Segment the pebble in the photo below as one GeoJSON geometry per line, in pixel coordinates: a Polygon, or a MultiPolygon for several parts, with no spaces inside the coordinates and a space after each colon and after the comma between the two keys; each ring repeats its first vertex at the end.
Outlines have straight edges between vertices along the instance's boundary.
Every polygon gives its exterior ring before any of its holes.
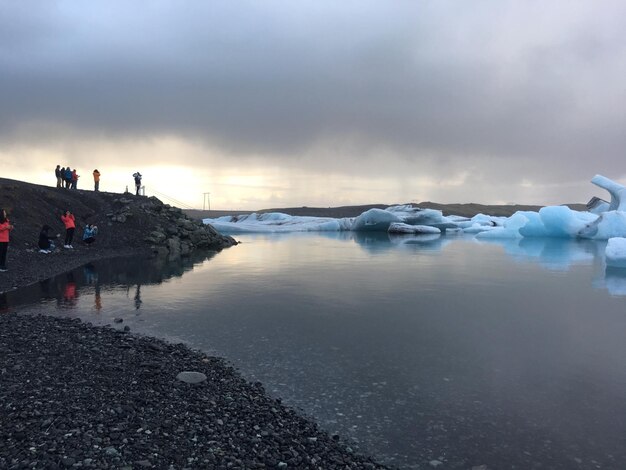
{"type": "Polygon", "coordinates": [[[179,380],[186,383],[195,384],[203,382],[207,380],[207,376],[201,372],[189,371],[184,371],[179,373],[176,377],[179,380]]]}

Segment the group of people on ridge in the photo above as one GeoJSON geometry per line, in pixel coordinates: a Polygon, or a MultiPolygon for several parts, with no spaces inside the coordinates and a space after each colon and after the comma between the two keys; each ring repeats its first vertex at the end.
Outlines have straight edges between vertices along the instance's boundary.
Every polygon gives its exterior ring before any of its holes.
{"type": "MultiPolygon", "coordinates": [[[[68,166],[64,167],[57,165],[55,169],[55,174],[57,181],[57,188],[77,189],[77,183],[80,176],[77,174],[76,169],[72,169],[68,166]]],[[[133,176],[136,189],[136,195],[140,195],[142,175],[138,172],[134,172],[133,176]]],[[[94,169],[92,173],[94,181],[94,191],[99,192],[100,174],[99,169],[94,169]]]]}
{"type": "MultiPolygon", "coordinates": [[[[77,185],[78,179],[81,176],[77,174],[76,169],[72,169],[68,166],[64,167],[57,165],[55,169],[55,174],[57,181],[56,187],[58,188],[77,189],[77,185]]],[[[94,184],[94,191],[99,191],[100,172],[95,168],[93,172],[94,184]]]]}
{"type": "Polygon", "coordinates": [[[77,189],[77,184],[79,176],[76,171],[76,169],[71,169],[69,166],[65,167],[60,167],[60,165],[56,165],[55,174],[57,181],[57,188],[77,189]]]}

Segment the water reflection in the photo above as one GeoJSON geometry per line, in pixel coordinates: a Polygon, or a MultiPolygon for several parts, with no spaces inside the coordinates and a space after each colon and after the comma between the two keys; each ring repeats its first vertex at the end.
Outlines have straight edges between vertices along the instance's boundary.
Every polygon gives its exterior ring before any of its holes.
{"type": "Polygon", "coordinates": [[[173,262],[141,259],[96,262],[0,299],[0,308],[23,297],[60,307],[60,313],[89,319],[122,317],[131,330],[185,341],[192,346],[228,358],[250,379],[263,381],[269,391],[316,418],[327,430],[352,438],[362,451],[376,454],[386,462],[409,468],[431,468],[430,461],[444,462],[442,468],[621,468],[614,463],[626,460],[623,438],[626,433],[626,372],[622,359],[626,357],[624,299],[611,297],[599,288],[624,296],[626,277],[620,270],[604,268],[602,242],[537,239],[482,241],[460,235],[429,237],[345,233],[340,236],[306,234],[245,236],[241,244],[195,269],[205,258],[173,262]]]}
{"type": "MultiPolygon", "coordinates": [[[[596,271],[592,284],[596,288],[606,289],[613,296],[626,296],[626,268],[605,267],[605,260],[606,240],[539,238],[525,238],[482,239],[478,240],[474,238],[468,239],[479,244],[502,246],[505,253],[517,262],[534,262],[549,270],[566,272],[578,265],[593,265],[596,271]]],[[[354,241],[369,253],[379,253],[394,249],[412,247],[417,250],[439,252],[456,239],[454,235],[396,235],[365,233],[354,237],[354,241]]]]}
{"type": "MultiPolygon", "coordinates": [[[[391,234],[375,232],[322,232],[324,238],[346,242],[353,242],[369,254],[383,254],[401,249],[427,253],[443,252],[449,244],[461,240],[479,244],[500,246],[515,262],[532,262],[552,271],[567,271],[578,265],[592,265],[596,268],[592,284],[595,288],[606,289],[611,295],[626,296],[626,269],[605,266],[604,259],[606,241],[541,238],[494,239],[476,239],[456,235],[436,234],[414,235],[391,234]]],[[[0,295],[0,309],[15,305],[55,299],[59,307],[69,309],[75,307],[82,290],[88,287],[93,298],[93,309],[97,312],[103,309],[102,290],[114,287],[124,287],[136,310],[142,307],[141,286],[147,284],[159,284],[168,279],[182,275],[215,255],[211,254],[195,254],[190,257],[173,260],[165,258],[120,258],[89,263],[70,272],[15,291],[5,293],[0,295]]],[[[296,238],[309,239],[312,234],[292,234],[251,235],[250,240],[271,238],[273,242],[296,238]]]]}
{"type": "Polygon", "coordinates": [[[179,277],[216,255],[213,251],[206,253],[197,253],[189,257],[172,260],[165,257],[126,257],[95,261],[61,275],[56,276],[17,290],[7,292],[0,295],[0,309],[39,302],[44,303],[54,301],[59,309],[75,309],[81,296],[93,296],[93,308],[97,313],[103,309],[102,290],[125,289],[130,298],[132,289],[132,304],[137,311],[143,303],[141,289],[144,284],[159,284],[174,277],[179,277]]]}

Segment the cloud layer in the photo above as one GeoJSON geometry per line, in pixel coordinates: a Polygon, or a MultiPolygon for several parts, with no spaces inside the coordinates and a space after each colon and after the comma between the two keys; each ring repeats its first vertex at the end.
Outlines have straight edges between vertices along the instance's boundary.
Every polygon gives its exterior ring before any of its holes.
{"type": "Polygon", "coordinates": [[[626,4],[617,1],[595,2],[432,1],[260,2],[245,1],[201,2],[27,2],[4,3],[0,8],[0,149],[15,146],[60,146],[66,150],[82,142],[147,142],[168,137],[206,148],[206,152],[138,156],[142,163],[161,158],[198,166],[237,161],[314,173],[337,172],[365,178],[394,177],[394,171],[420,171],[434,182],[450,176],[476,183],[487,180],[505,184],[586,182],[597,172],[617,179],[626,176],[624,114],[626,63],[626,4]]]}

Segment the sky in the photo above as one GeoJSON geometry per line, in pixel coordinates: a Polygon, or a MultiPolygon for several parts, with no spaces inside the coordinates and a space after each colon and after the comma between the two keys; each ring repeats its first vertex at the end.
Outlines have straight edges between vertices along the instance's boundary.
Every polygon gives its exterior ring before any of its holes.
{"type": "Polygon", "coordinates": [[[374,203],[456,202],[542,204],[585,202],[592,196],[609,197],[589,182],[598,173],[626,185],[626,3],[620,0],[586,1],[434,0],[430,1],[348,0],[337,1],[145,0],[68,1],[0,0],[0,176],[53,186],[55,165],[75,167],[80,175],[79,188],[93,188],[92,170],[101,172],[100,190],[120,192],[133,185],[132,172],[141,171],[147,195],[156,195],[166,202],[199,208],[248,210],[298,206],[322,207],[374,203]]]}

